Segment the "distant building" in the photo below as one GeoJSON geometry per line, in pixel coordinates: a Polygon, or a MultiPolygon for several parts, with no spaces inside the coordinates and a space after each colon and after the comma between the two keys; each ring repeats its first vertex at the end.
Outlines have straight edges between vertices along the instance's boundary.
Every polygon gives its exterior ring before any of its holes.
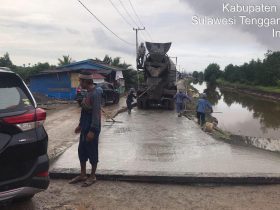
{"type": "Polygon", "coordinates": [[[79,84],[79,80],[78,76],[81,71],[91,71],[94,76],[94,83],[100,83],[105,81],[114,85],[120,92],[124,91],[124,82],[123,78],[122,69],[108,65],[104,63],[90,59],[81,61],[62,66],[55,69],[44,70],[38,74],[34,75],[30,80],[30,88],[33,93],[37,93],[41,94],[58,99],[71,100],[75,99],[76,93],[76,89],[79,84]]]}

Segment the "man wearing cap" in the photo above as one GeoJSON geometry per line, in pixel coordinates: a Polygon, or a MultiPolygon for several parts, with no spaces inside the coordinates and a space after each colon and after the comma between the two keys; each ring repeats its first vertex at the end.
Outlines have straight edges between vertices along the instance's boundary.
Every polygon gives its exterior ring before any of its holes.
{"type": "Polygon", "coordinates": [[[79,124],[75,130],[75,133],[80,133],[80,138],[78,150],[78,154],[80,162],[81,170],[81,174],[70,181],[69,183],[72,184],[80,182],[84,182],[81,187],[86,187],[92,185],[96,180],[95,174],[97,166],[98,160],[98,144],[99,136],[101,129],[101,95],[101,91],[97,89],[93,82],[93,75],[89,72],[83,72],[79,74],[80,84],[81,88],[86,89],[87,93],[81,104],[81,113],[80,120],[79,124]],[[86,171],[86,163],[88,159],[92,167],[91,175],[87,178],[86,171]]]}
{"type": "Polygon", "coordinates": [[[208,108],[209,109],[210,109],[211,114],[213,111],[212,106],[208,100],[206,99],[206,95],[207,94],[203,93],[200,95],[200,99],[198,99],[196,110],[197,112],[198,123],[201,127],[202,126],[205,124],[205,114],[208,108]]]}

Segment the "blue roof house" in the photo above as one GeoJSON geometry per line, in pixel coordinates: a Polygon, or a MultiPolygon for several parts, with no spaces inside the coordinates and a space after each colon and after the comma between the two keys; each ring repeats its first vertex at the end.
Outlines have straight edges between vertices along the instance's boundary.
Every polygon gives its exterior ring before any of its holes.
{"type": "Polygon", "coordinates": [[[45,70],[35,75],[30,78],[30,88],[33,93],[38,93],[50,97],[58,99],[69,100],[74,100],[76,95],[76,89],[79,85],[79,81],[78,74],[82,71],[92,71],[93,73],[100,74],[104,76],[106,81],[112,83],[116,82],[116,75],[122,74],[122,69],[116,68],[101,62],[90,59],[81,61],[62,66],[55,69],[45,70]]]}

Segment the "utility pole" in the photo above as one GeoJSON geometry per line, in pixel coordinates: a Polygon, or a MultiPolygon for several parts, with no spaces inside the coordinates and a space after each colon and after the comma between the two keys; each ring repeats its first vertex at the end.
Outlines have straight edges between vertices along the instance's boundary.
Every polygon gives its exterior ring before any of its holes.
{"type": "Polygon", "coordinates": [[[144,28],[141,28],[137,27],[139,28],[134,28],[132,29],[136,31],[136,62],[137,76],[137,85],[139,91],[139,72],[137,58],[138,60],[138,31],[141,30],[145,30],[145,26],[144,28]]]}

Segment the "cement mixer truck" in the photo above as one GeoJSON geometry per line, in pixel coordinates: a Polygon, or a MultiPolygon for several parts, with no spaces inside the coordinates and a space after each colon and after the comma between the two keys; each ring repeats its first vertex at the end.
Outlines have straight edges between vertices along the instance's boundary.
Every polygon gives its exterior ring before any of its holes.
{"type": "Polygon", "coordinates": [[[176,66],[167,54],[171,46],[171,43],[156,43],[146,42],[146,46],[148,53],[145,57],[143,68],[145,85],[137,91],[137,105],[139,109],[146,109],[154,107],[162,107],[166,109],[173,110],[174,108],[174,100],[173,98],[176,93],[176,66]]]}

